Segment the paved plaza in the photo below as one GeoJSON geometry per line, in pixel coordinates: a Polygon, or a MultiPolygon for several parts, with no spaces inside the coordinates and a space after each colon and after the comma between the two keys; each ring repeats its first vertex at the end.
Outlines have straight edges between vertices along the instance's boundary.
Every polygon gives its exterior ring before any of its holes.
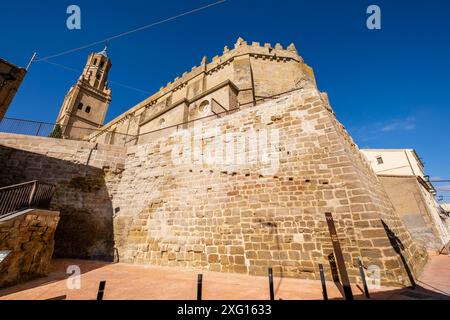
{"type": "MultiPolygon", "coordinates": [[[[203,300],[269,300],[269,285],[268,278],[244,275],[202,271],[194,269],[132,265],[120,263],[110,263],[82,260],[65,260],[53,260],[50,274],[46,277],[38,279],[0,290],[0,299],[5,300],[27,299],[37,300],[56,299],[79,300],[92,300],[96,299],[99,282],[105,279],[106,285],[104,300],[160,300],[164,299],[183,300],[196,300],[197,286],[197,276],[198,272],[203,272],[203,300]],[[81,289],[68,289],[68,283],[66,271],[69,265],[78,265],[81,270],[81,289]]],[[[371,289],[371,299],[409,300],[414,299],[450,299],[450,256],[433,256],[418,282],[416,290],[385,287],[375,291],[371,289]]],[[[274,277],[275,298],[286,300],[322,300],[321,281],[274,277]]],[[[343,299],[339,285],[328,281],[327,286],[328,294],[330,299],[343,299]]],[[[351,287],[356,299],[366,299],[359,285],[351,287]]],[[[69,285],[75,283],[69,281],[69,285]]]]}

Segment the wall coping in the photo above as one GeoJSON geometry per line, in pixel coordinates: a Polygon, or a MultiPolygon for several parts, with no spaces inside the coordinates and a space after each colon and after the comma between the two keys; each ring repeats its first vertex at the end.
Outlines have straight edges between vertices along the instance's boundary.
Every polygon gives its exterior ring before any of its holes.
{"type": "Polygon", "coordinates": [[[24,217],[31,214],[39,216],[52,216],[59,217],[60,213],[59,211],[55,211],[40,209],[26,209],[21,211],[20,211],[0,218],[0,225],[4,223],[7,223],[24,217]]]}
{"type": "Polygon", "coordinates": [[[37,136],[21,134],[12,133],[0,132],[0,146],[5,145],[2,143],[2,139],[29,140],[29,143],[34,144],[34,143],[38,144],[40,142],[52,142],[56,144],[62,145],[79,146],[83,148],[91,149],[104,150],[112,151],[123,152],[125,148],[124,146],[106,144],[88,141],[82,140],[60,139],[48,137],[37,136]]]}
{"type": "Polygon", "coordinates": [[[293,44],[289,45],[287,48],[283,48],[278,42],[274,47],[269,43],[265,43],[262,47],[259,42],[248,43],[240,37],[231,50],[226,45],[221,56],[215,56],[208,64],[207,57],[203,58],[199,66],[193,66],[190,71],[184,73],[168,83],[153,94],[102,126],[101,129],[106,130],[114,124],[119,122],[126,117],[144,108],[165,95],[179,88],[200,75],[213,72],[222,66],[229,63],[235,59],[243,56],[262,57],[277,59],[281,59],[292,60],[298,63],[304,63],[303,58],[298,54],[297,50],[293,44]]]}

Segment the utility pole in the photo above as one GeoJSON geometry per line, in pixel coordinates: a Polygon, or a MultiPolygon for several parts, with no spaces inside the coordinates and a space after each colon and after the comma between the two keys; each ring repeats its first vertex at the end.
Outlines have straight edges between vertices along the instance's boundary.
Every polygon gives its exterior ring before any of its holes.
{"type": "Polygon", "coordinates": [[[34,61],[37,55],[37,52],[34,52],[31,59],[28,64],[26,68],[27,72],[28,70],[29,69],[31,65],[34,61]]]}

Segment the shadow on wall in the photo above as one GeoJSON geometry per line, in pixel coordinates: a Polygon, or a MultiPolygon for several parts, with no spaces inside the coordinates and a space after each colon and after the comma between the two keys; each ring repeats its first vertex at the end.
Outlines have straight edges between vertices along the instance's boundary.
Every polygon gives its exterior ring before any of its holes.
{"type": "Polygon", "coordinates": [[[391,244],[395,251],[399,256],[402,262],[404,268],[407,274],[412,287],[413,288],[415,288],[416,284],[413,273],[412,272],[402,252],[406,249],[401,241],[389,227],[382,219],[381,221],[383,226],[391,244]]]}
{"type": "Polygon", "coordinates": [[[60,211],[60,219],[55,236],[55,246],[54,257],[63,258],[69,258],[90,259],[108,261],[113,261],[114,253],[113,226],[113,208],[106,184],[106,178],[111,176],[111,172],[83,164],[50,157],[44,155],[7,147],[0,145],[0,187],[35,180],[56,184],[56,191],[51,204],[51,209],[60,211]]]}

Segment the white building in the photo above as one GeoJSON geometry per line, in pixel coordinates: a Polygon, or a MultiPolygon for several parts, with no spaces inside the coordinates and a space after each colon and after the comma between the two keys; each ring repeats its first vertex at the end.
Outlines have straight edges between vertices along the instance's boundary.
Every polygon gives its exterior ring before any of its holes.
{"type": "Polygon", "coordinates": [[[446,220],[449,231],[450,229],[450,203],[441,203],[440,205],[447,215],[448,218],[446,220]]]}
{"type": "Polygon", "coordinates": [[[362,149],[361,151],[365,156],[381,181],[397,212],[402,219],[415,241],[425,246],[430,250],[440,250],[450,242],[450,231],[448,225],[448,216],[435,199],[436,191],[429,179],[424,170],[424,164],[414,149],[362,149]]]}

